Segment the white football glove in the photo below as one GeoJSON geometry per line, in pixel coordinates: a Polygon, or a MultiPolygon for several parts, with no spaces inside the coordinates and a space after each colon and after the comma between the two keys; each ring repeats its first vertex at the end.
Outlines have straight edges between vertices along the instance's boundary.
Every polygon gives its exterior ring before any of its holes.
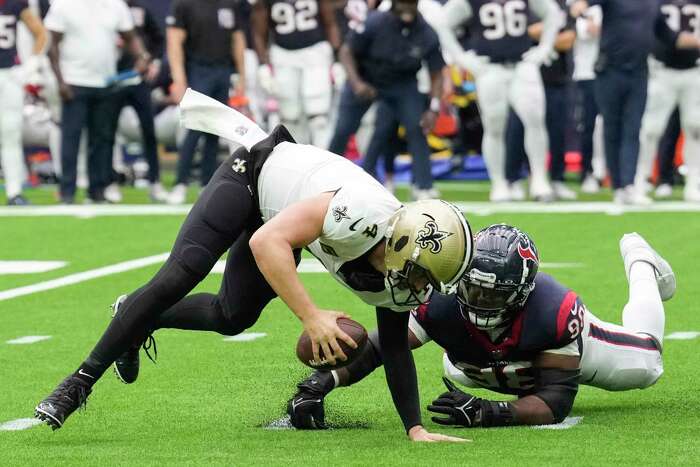
{"type": "Polygon", "coordinates": [[[269,95],[274,94],[275,88],[275,82],[272,69],[269,64],[262,64],[258,69],[257,76],[259,84],[263,91],[269,95]]]}
{"type": "Polygon", "coordinates": [[[458,66],[472,73],[475,77],[479,75],[490,62],[489,57],[477,55],[473,50],[469,50],[456,57],[455,62],[458,66]]]}
{"type": "Polygon", "coordinates": [[[522,56],[523,61],[534,64],[538,66],[547,66],[551,65],[552,61],[557,59],[559,55],[555,50],[546,48],[541,46],[535,46],[526,51],[522,56]]]}
{"type": "Polygon", "coordinates": [[[37,86],[43,85],[44,79],[42,72],[43,64],[43,56],[37,55],[31,55],[24,60],[21,66],[21,76],[22,84],[26,85],[37,86]]]}

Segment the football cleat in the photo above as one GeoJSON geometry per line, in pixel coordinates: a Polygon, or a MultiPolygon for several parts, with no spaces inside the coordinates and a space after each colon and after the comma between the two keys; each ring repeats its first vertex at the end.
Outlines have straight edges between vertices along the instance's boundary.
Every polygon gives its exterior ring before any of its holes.
{"type": "MultiPolygon", "coordinates": [[[[114,372],[119,380],[126,384],[130,384],[136,381],[139,373],[140,363],[139,351],[141,346],[135,346],[125,352],[114,361],[114,372]]],[[[146,339],[142,346],[150,360],[155,363],[155,357],[157,357],[157,348],[154,337],[150,334],[146,339]],[[154,354],[153,357],[149,354],[152,347],[154,354]]],[[[126,299],[128,295],[120,295],[112,306],[112,317],[114,318],[118,312],[120,307],[126,299]]]]}
{"type": "Polygon", "coordinates": [[[638,261],[642,261],[652,265],[655,271],[656,281],[662,301],[666,301],[673,297],[676,289],[676,280],[675,275],[669,263],[663,258],[637,233],[633,232],[628,234],[623,235],[620,241],[620,250],[624,263],[626,274],[629,281],[630,269],[633,263],[638,261]]]}
{"type": "Polygon", "coordinates": [[[288,402],[287,407],[287,412],[294,427],[298,429],[326,429],[324,405],[324,397],[332,390],[334,385],[333,378],[330,372],[322,372],[316,371],[309,377],[297,385],[298,391],[288,402]]]}
{"type": "Polygon", "coordinates": [[[91,392],[91,388],[89,384],[77,377],[73,376],[69,376],[61,382],[51,394],[39,403],[35,409],[35,417],[42,421],[46,422],[54,431],[62,427],[67,417],[71,415],[76,409],[86,406],[87,398],[91,392]]]}

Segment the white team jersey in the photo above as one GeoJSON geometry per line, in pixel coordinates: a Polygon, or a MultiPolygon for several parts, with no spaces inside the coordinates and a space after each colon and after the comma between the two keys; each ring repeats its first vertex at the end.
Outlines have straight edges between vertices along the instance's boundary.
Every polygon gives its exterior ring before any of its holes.
{"type": "Polygon", "coordinates": [[[384,307],[397,311],[407,311],[412,307],[400,307],[394,304],[390,290],[385,288],[382,292],[371,292],[354,290],[346,283],[338,272],[342,265],[365,254],[384,238],[389,219],[401,207],[401,203],[378,182],[361,168],[345,158],[313,146],[285,142],[277,145],[262,167],[258,181],[259,204],[264,223],[268,221],[283,209],[296,202],[325,192],[338,191],[330,203],[327,211],[321,236],[307,247],[317,257],[334,278],[351,290],[367,304],[377,307],[384,307]]]}

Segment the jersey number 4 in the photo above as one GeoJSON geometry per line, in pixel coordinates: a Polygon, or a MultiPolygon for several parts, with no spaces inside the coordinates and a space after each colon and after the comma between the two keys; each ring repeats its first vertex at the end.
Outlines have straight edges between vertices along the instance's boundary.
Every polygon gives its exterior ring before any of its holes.
{"type": "Polygon", "coordinates": [[[504,38],[506,35],[512,37],[521,37],[527,32],[527,6],[525,2],[521,0],[512,0],[504,4],[496,3],[485,3],[479,10],[479,20],[484,29],[483,35],[486,40],[496,40],[504,38]]]}
{"type": "Polygon", "coordinates": [[[289,34],[297,31],[302,32],[312,30],[318,27],[318,22],[316,18],[318,11],[318,5],[316,0],[297,0],[293,5],[289,3],[277,2],[272,5],[270,15],[273,21],[276,23],[275,30],[278,34],[289,34]]]}
{"type": "Polygon", "coordinates": [[[9,49],[15,46],[15,24],[16,20],[14,16],[8,15],[0,15],[0,49],[9,49]]]}

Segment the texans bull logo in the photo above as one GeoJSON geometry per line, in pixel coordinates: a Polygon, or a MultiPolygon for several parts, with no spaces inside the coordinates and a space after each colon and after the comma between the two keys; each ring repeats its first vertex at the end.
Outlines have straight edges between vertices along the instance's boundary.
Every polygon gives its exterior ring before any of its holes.
{"type": "Polygon", "coordinates": [[[539,265],[539,259],[536,253],[532,247],[529,241],[521,239],[518,245],[518,252],[521,258],[525,260],[529,259],[539,265]]]}
{"type": "Polygon", "coordinates": [[[415,240],[415,242],[421,249],[428,249],[435,254],[439,253],[442,249],[442,241],[452,235],[454,234],[451,232],[441,231],[435,221],[431,220],[425,223],[424,228],[419,231],[415,240]]]}

